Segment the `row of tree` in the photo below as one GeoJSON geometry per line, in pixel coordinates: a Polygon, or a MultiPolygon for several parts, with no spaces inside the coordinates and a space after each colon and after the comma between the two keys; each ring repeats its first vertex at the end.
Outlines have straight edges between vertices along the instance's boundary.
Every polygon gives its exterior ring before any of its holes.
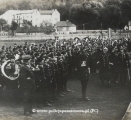
{"type": "Polygon", "coordinates": [[[18,0],[7,2],[10,0],[6,0],[6,2],[2,2],[4,3],[0,4],[0,14],[1,14],[10,9],[18,9],[22,10],[27,9],[25,10],[32,9],[42,9],[40,10],[56,9],[60,12],[61,16],[61,21],[63,21],[68,20],[77,25],[77,29],[106,29],[110,27],[110,28],[117,29],[122,29],[126,24],[127,26],[128,21],[131,20],[131,0],[22,0],[18,0]]]}
{"type": "Polygon", "coordinates": [[[131,0],[106,0],[105,2],[93,1],[87,1],[80,4],[73,4],[69,10],[69,19],[77,25],[78,25],[78,28],[89,29],[106,29],[110,27],[110,28],[115,29],[121,29],[126,25],[129,23],[127,22],[131,20],[131,0]]]}
{"type": "Polygon", "coordinates": [[[22,33],[28,33],[26,34],[34,33],[38,33],[38,32],[46,34],[50,34],[55,32],[55,28],[56,27],[52,26],[52,24],[46,21],[43,21],[40,26],[40,27],[35,26],[34,27],[30,21],[24,20],[23,23],[22,27],[17,26],[19,27],[16,29],[17,32],[22,33]]]}
{"type": "Polygon", "coordinates": [[[11,25],[6,24],[8,23],[3,19],[0,19],[0,32],[3,31],[8,32],[12,35],[14,35],[16,30],[18,26],[18,24],[14,21],[13,20],[11,25]]]}
{"type": "Polygon", "coordinates": [[[33,26],[31,22],[26,20],[23,20],[22,26],[21,26],[14,21],[13,20],[11,25],[8,25],[6,21],[4,19],[0,19],[0,26],[1,30],[0,31],[5,31],[9,33],[10,35],[14,36],[16,32],[19,33],[28,33],[26,34],[34,33],[38,33],[38,32],[46,34],[50,34],[55,32],[55,28],[56,27],[52,26],[52,24],[46,21],[43,21],[41,25],[39,26],[41,27],[33,26]]]}

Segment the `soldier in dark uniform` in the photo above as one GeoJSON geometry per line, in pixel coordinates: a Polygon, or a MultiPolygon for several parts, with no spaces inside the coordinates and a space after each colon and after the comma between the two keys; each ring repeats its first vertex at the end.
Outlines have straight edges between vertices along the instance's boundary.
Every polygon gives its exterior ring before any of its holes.
{"type": "Polygon", "coordinates": [[[110,65],[113,65],[111,62],[110,54],[108,52],[108,48],[106,47],[104,47],[103,52],[104,53],[100,54],[99,59],[97,63],[98,64],[100,64],[99,68],[100,66],[99,70],[100,69],[99,73],[100,71],[99,75],[100,73],[99,77],[101,81],[101,85],[104,85],[104,80],[107,80],[108,81],[108,85],[110,85],[111,76],[110,71],[111,73],[110,69],[110,65]]]}
{"type": "Polygon", "coordinates": [[[52,91],[51,93],[52,89],[52,85],[51,87],[52,83],[52,75],[51,64],[49,58],[49,56],[45,61],[45,66],[44,64],[45,70],[45,74],[47,86],[47,91],[48,93],[47,98],[49,103],[51,100],[52,95],[51,97],[51,95],[52,91]]]}
{"type": "Polygon", "coordinates": [[[58,96],[65,96],[62,94],[63,88],[63,67],[62,63],[63,61],[61,56],[58,56],[57,60],[58,72],[59,77],[57,79],[57,92],[58,96]]]}
{"type": "Polygon", "coordinates": [[[55,74],[56,84],[56,98],[57,100],[60,95],[60,83],[59,85],[60,81],[60,77],[59,73],[61,73],[59,71],[57,58],[56,56],[54,63],[55,74]]]}
{"type": "Polygon", "coordinates": [[[120,64],[119,69],[120,67],[119,71],[120,77],[121,85],[127,85],[127,79],[126,81],[127,77],[127,69],[130,67],[128,54],[126,53],[123,47],[120,47],[119,61],[120,64]]]}
{"type": "Polygon", "coordinates": [[[66,56],[64,56],[63,61],[63,89],[64,91],[62,92],[66,92],[64,93],[69,92],[71,91],[68,89],[67,88],[68,74],[68,65],[67,61],[66,56]]]}
{"type": "Polygon", "coordinates": [[[91,58],[91,64],[90,62],[91,66],[91,74],[92,74],[96,72],[96,64],[97,58],[97,54],[95,50],[92,50],[91,54],[90,52],[91,58]]]}
{"type": "Polygon", "coordinates": [[[38,106],[38,107],[46,106],[50,106],[52,105],[48,103],[47,100],[47,86],[46,82],[45,71],[43,59],[42,57],[39,57],[36,62],[36,67],[34,73],[35,77],[36,91],[36,95],[38,106]],[[41,105],[42,103],[42,106],[41,105]]]}
{"type": "MultiPolygon", "coordinates": [[[[18,96],[18,78],[17,80],[13,80],[13,81],[8,79],[7,81],[7,85],[6,83],[8,90],[9,93],[11,104],[14,108],[14,104],[15,106],[17,102],[18,102],[16,97],[18,96]]],[[[9,76],[14,77],[12,76],[16,76],[14,75],[16,67],[15,61],[14,58],[14,56],[12,55],[9,56],[10,62],[9,67],[8,65],[9,70],[8,73],[9,71],[9,76]]]]}
{"type": "Polygon", "coordinates": [[[90,64],[89,60],[88,56],[89,57],[87,52],[84,50],[82,51],[81,52],[79,56],[79,67],[78,68],[79,78],[81,82],[82,88],[82,99],[86,101],[90,100],[90,99],[86,97],[86,92],[88,81],[89,81],[90,67],[89,62],[90,64]]]}
{"type": "Polygon", "coordinates": [[[36,65],[32,67],[35,67],[34,75],[36,88],[36,98],[38,105],[39,108],[40,106],[40,105],[42,102],[43,92],[42,94],[43,90],[42,92],[43,87],[43,83],[42,85],[43,79],[43,70],[42,59],[40,58],[39,57],[36,61],[36,65]]]}
{"type": "Polygon", "coordinates": [[[68,75],[70,76],[72,72],[72,53],[70,49],[68,52],[67,50],[68,57],[67,55],[68,65],[68,70],[69,74],[68,75]]]}
{"type": "Polygon", "coordinates": [[[51,72],[52,79],[51,86],[51,99],[52,101],[56,99],[56,73],[55,66],[53,58],[50,58],[51,72]]]}
{"type": "Polygon", "coordinates": [[[117,46],[114,48],[112,55],[111,53],[111,58],[113,65],[111,70],[112,72],[113,77],[113,81],[114,83],[118,83],[119,69],[120,64],[119,59],[119,52],[117,46]]]}
{"type": "Polygon", "coordinates": [[[131,39],[128,39],[127,45],[128,44],[127,48],[130,53],[131,51],[131,39]]]}
{"type": "Polygon", "coordinates": [[[32,103],[33,97],[36,87],[35,85],[34,74],[31,68],[30,69],[29,61],[31,57],[29,56],[31,55],[24,55],[23,54],[22,59],[23,64],[21,65],[20,66],[20,81],[19,79],[20,88],[22,89],[23,95],[23,101],[24,111],[24,115],[29,116],[32,112],[32,103]]]}

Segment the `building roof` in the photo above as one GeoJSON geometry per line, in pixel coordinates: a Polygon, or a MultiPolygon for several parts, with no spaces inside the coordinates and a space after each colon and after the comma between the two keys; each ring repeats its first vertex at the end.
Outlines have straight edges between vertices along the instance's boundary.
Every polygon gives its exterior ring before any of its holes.
{"type": "MultiPolygon", "coordinates": [[[[34,10],[10,10],[6,11],[3,15],[6,15],[4,14],[9,15],[7,14],[12,15],[25,14],[31,14],[35,12],[36,10],[37,12],[37,9],[32,9],[34,10]]],[[[54,9],[52,10],[38,10],[40,14],[43,15],[52,15],[53,13],[54,12],[58,10],[54,9]]]]}
{"type": "Polygon", "coordinates": [[[19,10],[18,9],[17,14],[30,14],[35,12],[37,10],[33,9],[35,10],[19,10]]]}
{"type": "Polygon", "coordinates": [[[53,10],[39,10],[40,14],[43,15],[53,15],[51,14],[55,11],[53,10]]]}
{"type": "Polygon", "coordinates": [[[10,15],[23,14],[27,14],[35,12],[37,10],[33,9],[35,10],[9,10],[5,12],[2,16],[5,15],[10,15]]]}
{"type": "Polygon", "coordinates": [[[69,21],[60,21],[56,23],[56,27],[75,27],[77,26],[69,21]]]}

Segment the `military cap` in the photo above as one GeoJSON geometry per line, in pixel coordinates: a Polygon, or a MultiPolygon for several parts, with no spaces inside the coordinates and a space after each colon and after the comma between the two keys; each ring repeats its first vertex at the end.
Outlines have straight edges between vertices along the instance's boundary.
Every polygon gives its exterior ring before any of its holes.
{"type": "Polygon", "coordinates": [[[59,52],[57,52],[57,56],[61,56],[61,53],[59,52]]]}
{"type": "Polygon", "coordinates": [[[50,46],[49,51],[53,51],[53,48],[51,47],[50,46]]]}
{"type": "Polygon", "coordinates": [[[103,48],[104,50],[108,50],[108,48],[106,47],[103,48]]]}
{"type": "Polygon", "coordinates": [[[35,45],[35,43],[31,43],[31,45],[35,45]]]}
{"type": "Polygon", "coordinates": [[[39,45],[40,46],[42,46],[41,42],[39,45]]]}

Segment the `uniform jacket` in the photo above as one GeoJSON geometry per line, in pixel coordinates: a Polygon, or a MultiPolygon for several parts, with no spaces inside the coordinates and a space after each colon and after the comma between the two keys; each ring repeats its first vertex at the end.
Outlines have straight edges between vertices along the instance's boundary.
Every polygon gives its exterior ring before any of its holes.
{"type": "Polygon", "coordinates": [[[34,73],[33,72],[28,66],[24,65],[20,65],[20,79],[19,83],[21,88],[23,89],[27,89],[34,90],[36,88],[35,84],[34,73]]]}
{"type": "Polygon", "coordinates": [[[103,53],[101,54],[100,55],[98,60],[100,63],[100,71],[102,69],[106,69],[106,70],[110,69],[110,64],[109,64],[111,61],[111,57],[109,53],[105,54],[103,53]]]}
{"type": "Polygon", "coordinates": [[[80,58],[79,61],[79,65],[78,69],[79,77],[82,79],[86,78],[90,75],[89,74],[88,68],[90,68],[90,56],[89,55],[84,53],[80,53],[79,58],[80,58]]]}
{"type": "Polygon", "coordinates": [[[130,66],[129,62],[129,59],[128,54],[124,53],[125,54],[122,54],[120,52],[119,57],[120,69],[126,69],[130,66]]]}

